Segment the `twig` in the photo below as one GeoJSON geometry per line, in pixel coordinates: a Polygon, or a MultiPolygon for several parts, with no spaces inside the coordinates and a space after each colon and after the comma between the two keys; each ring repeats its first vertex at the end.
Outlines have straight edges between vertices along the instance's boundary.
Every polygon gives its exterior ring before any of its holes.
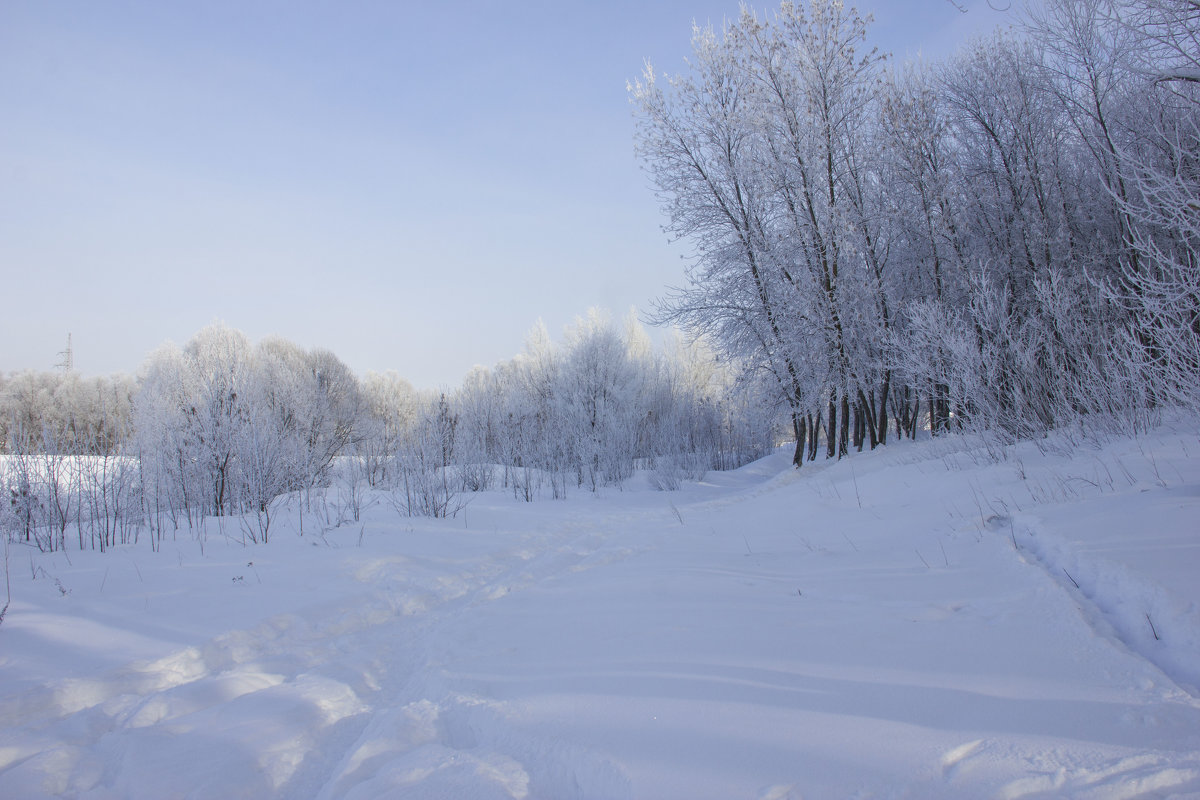
{"type": "Polygon", "coordinates": [[[681,514],[678,509],[672,501],[668,501],[669,506],[682,526],[684,523],[684,521],[681,514]]]}
{"type": "Polygon", "coordinates": [[[946,567],[949,567],[948,557],[945,550],[943,543],[939,540],[939,546],[942,550],[946,567]]]}
{"type": "Polygon", "coordinates": [[[920,553],[918,549],[914,548],[914,550],[920,559],[927,569],[932,569],[928,563],[920,553]]]}
{"type": "Polygon", "coordinates": [[[745,534],[742,534],[745,545],[747,550],[747,554],[751,555],[753,554],[745,534]]]}
{"type": "Polygon", "coordinates": [[[977,508],[980,517],[981,527],[986,527],[987,525],[986,519],[982,510],[982,504],[980,500],[979,495],[974,485],[971,485],[972,496],[977,508]]]}
{"type": "Polygon", "coordinates": [[[1153,634],[1156,641],[1160,640],[1160,638],[1151,619],[1149,614],[1147,612],[1146,617],[1151,628],[1153,634]]]}
{"type": "Polygon", "coordinates": [[[1080,587],[1078,583],[1070,574],[1064,567],[1063,571],[1075,586],[1078,590],[1080,587]]]}
{"type": "Polygon", "coordinates": [[[844,531],[841,531],[841,535],[845,538],[848,543],[850,543],[855,552],[859,552],[857,547],[844,531]]]}

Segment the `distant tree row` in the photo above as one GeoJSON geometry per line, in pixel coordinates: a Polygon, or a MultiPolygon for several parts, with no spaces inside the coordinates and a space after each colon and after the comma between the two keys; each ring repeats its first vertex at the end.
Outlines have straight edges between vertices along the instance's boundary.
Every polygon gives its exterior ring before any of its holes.
{"type": "Polygon", "coordinates": [[[806,5],[785,2],[768,22],[747,10],[720,31],[696,28],[688,72],[670,79],[648,70],[629,90],[639,123],[638,145],[669,215],[669,230],[696,246],[687,287],[662,302],[660,317],[712,338],[720,351],[770,375],[789,412],[796,438],[795,463],[816,455],[822,429],[828,456],[886,441],[890,420],[900,435],[971,425],[1020,438],[1084,419],[1137,423],[1163,404],[1200,408],[1200,280],[1196,257],[1200,194],[1200,16],[1192,0],[1048,0],[1018,34],[977,39],[945,62],[886,68],[884,57],[868,45],[869,22],[836,0],[814,0],[806,5]]]}
{"type": "Polygon", "coordinates": [[[91,454],[111,453],[128,439],[131,431],[133,397],[137,391],[137,383],[131,376],[117,376],[86,379],[73,372],[43,372],[28,371],[7,376],[0,375],[0,452],[58,450],[91,454]]]}
{"type": "Polygon", "coordinates": [[[386,497],[403,515],[453,515],[471,493],[501,486],[523,500],[622,485],[638,467],[652,471],[653,485],[668,490],[711,469],[733,468],[769,452],[779,435],[777,412],[758,387],[736,379],[738,371],[722,367],[702,347],[675,342],[667,351],[656,353],[635,320],[621,331],[595,311],[569,329],[559,346],[539,326],[521,355],[490,370],[477,367],[456,392],[418,392],[393,372],[357,378],[334,354],[271,338],[253,345],[239,332],[220,324],[204,329],[182,348],[165,345],[148,358],[137,382],[123,378],[83,380],[72,374],[20,374],[0,385],[6,455],[0,461],[5,497],[0,519],[9,536],[49,551],[72,543],[102,549],[147,535],[154,547],[174,531],[200,529],[205,518],[236,516],[245,539],[266,542],[282,497],[301,504],[301,517],[336,494],[337,514],[357,518],[367,497],[386,497]]]}
{"type": "Polygon", "coordinates": [[[621,333],[602,315],[594,312],[568,329],[561,346],[554,346],[543,328],[534,329],[523,354],[491,371],[476,369],[438,417],[451,415],[455,460],[464,465],[503,464],[502,479],[519,495],[531,500],[545,485],[554,497],[562,497],[573,488],[591,490],[625,482],[637,467],[653,468],[662,488],[675,488],[682,476],[697,478],[709,469],[730,469],[762,456],[776,444],[778,415],[756,386],[737,383],[735,372],[721,368],[704,349],[676,342],[669,352],[655,353],[640,326],[632,319],[621,333]]]}

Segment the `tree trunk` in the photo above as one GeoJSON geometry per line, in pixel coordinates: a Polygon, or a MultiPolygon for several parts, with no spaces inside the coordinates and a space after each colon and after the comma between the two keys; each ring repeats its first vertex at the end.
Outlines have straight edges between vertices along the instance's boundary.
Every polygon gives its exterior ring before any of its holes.
{"type": "Polygon", "coordinates": [[[938,420],[939,429],[949,433],[950,425],[949,385],[942,383],[936,385],[938,420]]]}
{"type": "Polygon", "coordinates": [[[928,417],[931,436],[937,436],[936,397],[936,390],[931,384],[931,389],[928,400],[928,417]]]}
{"type": "Polygon", "coordinates": [[[853,406],[852,444],[857,451],[861,452],[864,439],[863,410],[862,405],[860,400],[856,399],[853,406]]]}
{"type": "MultiPolygon", "coordinates": [[[[873,402],[873,395],[870,401],[860,388],[859,393],[859,402],[862,409],[863,427],[863,435],[868,438],[871,450],[873,450],[879,445],[879,437],[877,432],[873,402]]],[[[861,441],[858,449],[861,449],[861,441]]]]}
{"type": "Polygon", "coordinates": [[[840,458],[848,453],[849,417],[849,403],[847,395],[843,394],[841,401],[841,416],[838,452],[838,457],[840,458]]]}
{"type": "Polygon", "coordinates": [[[887,408],[890,391],[890,371],[885,372],[883,382],[880,390],[877,419],[877,441],[880,446],[886,444],[887,438],[888,417],[887,408]]]}
{"type": "Polygon", "coordinates": [[[919,424],[920,410],[920,400],[919,391],[914,389],[913,405],[909,419],[909,435],[910,439],[915,440],[919,424]]]}
{"type": "Polygon", "coordinates": [[[827,458],[835,458],[837,451],[836,435],[837,427],[836,393],[831,392],[828,408],[828,420],[826,426],[827,454],[827,458]]]}
{"type": "Polygon", "coordinates": [[[807,425],[805,417],[798,411],[792,411],[792,421],[796,443],[792,461],[793,466],[797,468],[801,467],[803,463],[805,452],[807,425]]]}

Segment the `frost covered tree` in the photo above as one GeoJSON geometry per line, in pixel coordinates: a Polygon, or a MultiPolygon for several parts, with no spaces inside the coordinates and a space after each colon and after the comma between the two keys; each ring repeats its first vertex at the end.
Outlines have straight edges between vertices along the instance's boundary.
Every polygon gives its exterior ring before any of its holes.
{"type": "Polygon", "coordinates": [[[247,403],[251,348],[244,335],[223,325],[214,325],[200,331],[182,350],[170,345],[161,348],[147,361],[135,407],[138,447],[144,468],[148,466],[153,474],[158,506],[176,512],[183,509],[192,524],[192,516],[222,516],[236,511],[235,458],[242,428],[248,424],[247,403]]]}
{"type": "Polygon", "coordinates": [[[307,490],[326,484],[335,457],[350,450],[359,434],[358,427],[364,412],[364,404],[358,380],[344,363],[328,350],[318,349],[306,351],[285,340],[267,339],[258,346],[255,356],[255,374],[263,390],[256,399],[268,407],[270,419],[275,420],[277,435],[288,440],[294,481],[307,490]]]}
{"type": "Polygon", "coordinates": [[[76,445],[89,447],[92,453],[113,452],[127,440],[131,433],[132,398],[136,391],[135,379],[125,375],[85,378],[74,372],[61,373],[26,371],[0,380],[0,448],[11,452],[13,448],[38,449],[49,443],[73,450],[76,445]],[[25,441],[16,442],[17,432],[25,441]]]}
{"type": "Polygon", "coordinates": [[[846,451],[851,407],[875,443],[890,381],[881,343],[892,318],[886,273],[888,228],[865,134],[874,111],[881,57],[864,44],[868,21],[839,3],[819,0],[806,7],[785,2],[769,23],[746,11],[718,35],[710,28],[694,30],[692,72],[662,83],[650,67],[629,89],[639,121],[638,147],[669,213],[671,233],[695,242],[699,254],[688,274],[689,286],[663,302],[661,318],[712,338],[724,355],[748,359],[754,368],[773,376],[790,415],[797,442],[794,462],[799,466],[815,411],[825,411],[829,455],[846,451]]]}
{"type": "Polygon", "coordinates": [[[558,379],[560,387],[556,395],[561,404],[555,411],[561,421],[558,426],[568,440],[574,463],[577,484],[595,491],[600,485],[621,483],[633,473],[643,377],[627,348],[627,343],[604,316],[594,310],[584,319],[579,319],[567,330],[558,379]]]}
{"type": "Polygon", "coordinates": [[[354,447],[365,408],[357,379],[334,354],[321,350],[306,351],[289,342],[271,338],[253,348],[243,334],[221,324],[202,329],[182,350],[167,345],[148,359],[135,405],[138,449],[143,467],[146,497],[156,519],[168,514],[177,526],[182,512],[191,526],[204,517],[254,512],[257,516],[259,536],[268,536],[271,501],[288,491],[310,490],[326,484],[335,458],[354,447]]]}
{"type": "Polygon", "coordinates": [[[495,465],[500,462],[499,443],[501,420],[500,390],[494,372],[477,366],[465,378],[463,384],[455,394],[453,401],[459,421],[456,451],[458,455],[460,476],[465,490],[474,492],[490,489],[495,479],[495,465]]]}
{"type": "Polygon", "coordinates": [[[439,393],[436,399],[430,398],[420,405],[412,422],[401,434],[389,468],[393,506],[407,516],[452,517],[465,505],[461,490],[461,483],[454,474],[454,461],[458,419],[445,394],[439,393]]]}
{"type": "Polygon", "coordinates": [[[1195,236],[1198,65],[1197,9],[1185,0],[1049,0],[1028,17],[1022,33],[982,36],[942,63],[910,65],[884,73],[881,57],[867,45],[868,22],[837,2],[784,3],[768,21],[748,11],[719,31],[695,28],[688,72],[668,80],[648,70],[629,90],[638,122],[637,143],[668,214],[668,230],[697,248],[684,288],[666,299],[659,317],[711,337],[722,354],[772,378],[796,435],[796,461],[816,453],[815,437],[823,432],[828,456],[886,440],[890,414],[904,435],[972,427],[1023,438],[1066,424],[1104,425],[1165,403],[1194,405],[1198,366],[1195,236]]]}
{"type": "Polygon", "coordinates": [[[846,452],[852,406],[856,417],[855,443],[860,447],[866,430],[874,447],[878,440],[876,408],[885,409],[890,379],[880,346],[891,324],[887,284],[889,223],[882,212],[878,167],[873,161],[869,121],[875,116],[881,55],[865,46],[868,21],[837,2],[813,2],[809,8],[783,3],[773,25],[754,29],[757,35],[751,40],[752,66],[758,77],[769,156],[766,166],[773,178],[776,210],[783,223],[778,249],[782,275],[795,292],[787,317],[801,324],[805,350],[815,352],[826,370],[828,453],[834,454],[833,431],[837,430],[837,453],[846,452]]]}
{"type": "Polygon", "coordinates": [[[1131,35],[1137,57],[1131,70],[1134,89],[1149,100],[1150,110],[1141,116],[1140,138],[1119,150],[1123,177],[1131,189],[1117,197],[1122,212],[1133,220],[1132,255],[1122,263],[1122,274],[1113,293],[1131,312],[1135,325],[1127,346],[1131,361],[1138,362],[1149,379],[1152,401],[1200,409],[1200,261],[1197,256],[1200,239],[1200,79],[1200,10],[1189,0],[1135,0],[1118,5],[1110,14],[1131,35]]]}
{"type": "Polygon", "coordinates": [[[364,414],[360,423],[362,431],[357,443],[355,452],[362,463],[369,487],[383,487],[388,479],[388,463],[398,447],[402,433],[415,422],[418,405],[417,393],[410,383],[394,372],[368,373],[362,381],[362,391],[364,414]]]}
{"type": "MultiPolygon", "coordinates": [[[[692,73],[669,78],[657,75],[650,64],[629,90],[638,121],[637,152],[646,163],[669,218],[668,232],[696,243],[697,255],[687,270],[688,284],[661,305],[658,321],[677,324],[694,337],[706,336],[730,359],[750,359],[752,369],[760,369],[773,375],[797,427],[814,400],[808,393],[813,365],[806,352],[796,347],[795,329],[801,321],[788,316],[789,286],[770,250],[774,240],[768,229],[771,185],[757,162],[762,152],[762,135],[756,124],[753,74],[746,68],[732,32],[720,39],[712,28],[693,28],[692,73]]],[[[759,22],[746,12],[738,24],[757,31],[759,22]]]]}

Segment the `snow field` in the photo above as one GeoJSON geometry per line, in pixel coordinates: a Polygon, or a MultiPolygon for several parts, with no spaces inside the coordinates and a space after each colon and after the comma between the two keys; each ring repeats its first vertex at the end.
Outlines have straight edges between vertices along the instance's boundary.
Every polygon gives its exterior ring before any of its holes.
{"type": "Polygon", "coordinates": [[[896,444],[835,463],[815,462],[793,472],[784,453],[669,494],[648,490],[644,474],[622,490],[525,505],[500,492],[479,495],[456,520],[401,519],[380,503],[356,526],[298,536],[295,510],[281,517],[270,545],[244,548],[233,521],[210,526],[203,544],[185,534],[156,554],[143,545],[94,553],[43,554],[10,547],[13,603],[0,629],[0,797],[640,798],[1200,797],[1200,538],[1200,440],[1194,423],[1056,454],[1026,443],[996,462],[956,440],[896,444]]]}

